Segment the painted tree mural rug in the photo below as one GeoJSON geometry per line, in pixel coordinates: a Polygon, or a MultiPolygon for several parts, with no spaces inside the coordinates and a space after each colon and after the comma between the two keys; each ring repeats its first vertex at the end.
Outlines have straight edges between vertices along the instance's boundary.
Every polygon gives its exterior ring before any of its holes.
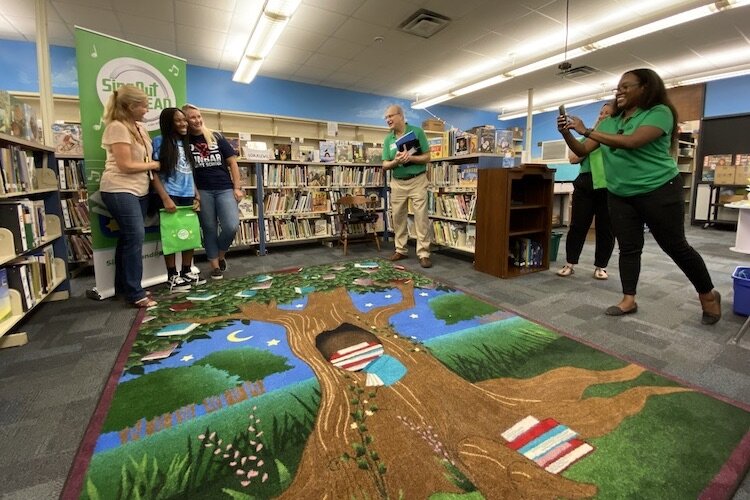
{"type": "Polygon", "coordinates": [[[63,492],[63,498],[108,499],[262,499],[430,499],[651,498],[730,498],[748,467],[750,416],[747,409],[724,402],[569,338],[553,330],[388,261],[374,260],[293,269],[212,283],[188,293],[161,296],[158,306],[141,313],[96,411],[63,492]]]}

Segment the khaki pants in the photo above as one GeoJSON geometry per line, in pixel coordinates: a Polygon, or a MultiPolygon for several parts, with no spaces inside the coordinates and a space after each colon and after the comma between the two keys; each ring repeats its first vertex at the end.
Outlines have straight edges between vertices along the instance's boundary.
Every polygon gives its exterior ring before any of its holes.
{"type": "Polygon", "coordinates": [[[414,216],[414,227],[417,238],[416,251],[418,258],[430,258],[430,244],[431,240],[430,223],[427,212],[428,179],[426,173],[407,180],[391,179],[391,206],[393,218],[395,237],[395,251],[401,254],[408,255],[408,228],[407,224],[408,210],[408,200],[411,199],[414,216]]]}

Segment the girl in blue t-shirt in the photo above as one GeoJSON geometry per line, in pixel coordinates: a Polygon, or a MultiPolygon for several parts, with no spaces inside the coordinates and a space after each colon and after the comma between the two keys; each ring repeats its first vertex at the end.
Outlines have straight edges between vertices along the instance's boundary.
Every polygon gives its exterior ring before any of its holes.
{"type": "MultiPolygon", "coordinates": [[[[158,158],[161,165],[160,173],[151,180],[166,212],[175,212],[177,206],[191,206],[198,211],[193,174],[194,161],[192,155],[186,154],[189,150],[188,131],[188,123],[185,115],[179,108],[165,108],[160,115],[160,127],[161,135],[153,139],[154,158],[158,158]]],[[[198,275],[192,272],[192,264],[194,249],[181,251],[181,273],[177,272],[175,254],[163,255],[168,273],[168,282],[172,291],[189,291],[191,286],[206,283],[198,275]]]]}

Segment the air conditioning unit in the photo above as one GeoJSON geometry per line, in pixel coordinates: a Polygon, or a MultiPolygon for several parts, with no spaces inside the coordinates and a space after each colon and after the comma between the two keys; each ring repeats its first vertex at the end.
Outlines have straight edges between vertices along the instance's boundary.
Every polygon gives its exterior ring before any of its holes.
{"type": "Polygon", "coordinates": [[[568,161],[568,148],[566,142],[563,140],[555,140],[553,141],[542,141],[541,148],[542,161],[547,162],[568,161]]]}

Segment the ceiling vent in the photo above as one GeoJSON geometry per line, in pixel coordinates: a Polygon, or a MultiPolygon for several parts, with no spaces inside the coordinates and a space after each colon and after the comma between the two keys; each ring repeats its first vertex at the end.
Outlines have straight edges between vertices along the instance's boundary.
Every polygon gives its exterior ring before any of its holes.
{"type": "Polygon", "coordinates": [[[447,26],[450,22],[450,18],[441,15],[425,9],[420,9],[403,22],[399,27],[403,31],[410,34],[424,38],[429,38],[447,26]]]}
{"type": "Polygon", "coordinates": [[[567,78],[576,78],[585,76],[593,74],[598,72],[598,70],[592,67],[584,65],[584,66],[573,67],[569,69],[558,72],[557,75],[567,78]]]}

